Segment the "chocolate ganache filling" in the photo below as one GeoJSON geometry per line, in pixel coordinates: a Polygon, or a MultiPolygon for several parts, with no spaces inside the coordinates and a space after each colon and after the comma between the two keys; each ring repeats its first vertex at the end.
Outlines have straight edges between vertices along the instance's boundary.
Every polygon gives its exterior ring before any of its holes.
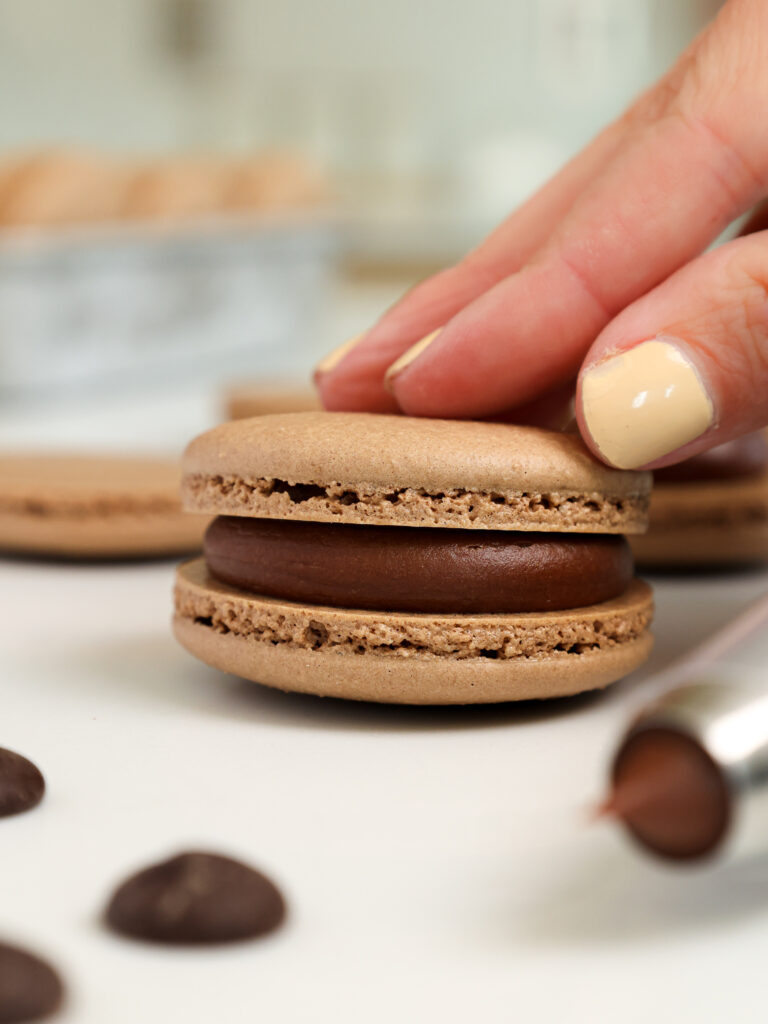
{"type": "Polygon", "coordinates": [[[303,603],[372,610],[435,613],[516,613],[566,609],[594,605],[624,593],[633,576],[633,561],[629,546],[623,536],[465,530],[336,524],[220,516],[208,527],[203,549],[209,572],[224,583],[265,596],[303,603]]]}
{"type": "Polygon", "coordinates": [[[655,481],[661,483],[686,483],[744,479],[764,473],[768,467],[768,441],[763,431],[758,431],[725,443],[682,462],[653,471],[655,481]]]}

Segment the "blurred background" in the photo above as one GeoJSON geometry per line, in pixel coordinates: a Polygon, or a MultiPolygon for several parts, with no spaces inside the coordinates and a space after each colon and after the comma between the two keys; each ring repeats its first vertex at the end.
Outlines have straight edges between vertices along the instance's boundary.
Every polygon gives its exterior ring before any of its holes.
{"type": "Polygon", "coordinates": [[[721,4],[714,0],[388,0],[387,4],[326,0],[2,0],[0,18],[0,441],[70,443],[97,428],[102,441],[153,440],[161,428],[173,445],[216,414],[222,390],[230,380],[304,378],[324,351],[363,329],[411,283],[459,257],[661,72],[721,4]]]}

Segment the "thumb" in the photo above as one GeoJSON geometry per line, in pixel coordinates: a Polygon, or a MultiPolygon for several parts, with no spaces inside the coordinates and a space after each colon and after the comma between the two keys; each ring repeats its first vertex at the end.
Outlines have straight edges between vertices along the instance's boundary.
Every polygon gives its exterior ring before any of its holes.
{"type": "Polygon", "coordinates": [[[677,462],[767,424],[768,420],[768,230],[736,240],[694,260],[619,314],[600,334],[587,355],[579,377],[576,406],[579,427],[589,446],[605,461],[620,468],[655,468],[677,462]]]}

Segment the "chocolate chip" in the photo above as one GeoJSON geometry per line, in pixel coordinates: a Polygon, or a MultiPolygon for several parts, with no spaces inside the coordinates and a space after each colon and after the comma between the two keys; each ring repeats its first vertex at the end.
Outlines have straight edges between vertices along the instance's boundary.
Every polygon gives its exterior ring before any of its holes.
{"type": "Polygon", "coordinates": [[[47,1017],[60,1007],[63,997],[63,986],[59,977],[52,967],[32,954],[18,948],[0,942],[0,1024],[15,1024],[19,1022],[34,1021],[47,1017]]]}
{"type": "Polygon", "coordinates": [[[145,869],[132,876],[116,890],[107,908],[106,920],[115,931],[134,938],[175,944],[216,943],[246,939],[262,935],[275,929],[284,919],[285,905],[281,893],[268,878],[245,864],[224,856],[202,852],[187,852],[145,869]]]}
{"type": "Polygon", "coordinates": [[[45,782],[40,770],[31,762],[22,756],[9,750],[0,747],[0,817],[8,816],[24,812],[36,806],[44,796],[45,782]]]}

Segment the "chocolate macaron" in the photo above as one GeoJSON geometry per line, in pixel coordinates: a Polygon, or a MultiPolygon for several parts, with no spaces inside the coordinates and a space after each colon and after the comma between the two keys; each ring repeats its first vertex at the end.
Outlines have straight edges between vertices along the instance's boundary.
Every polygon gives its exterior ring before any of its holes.
{"type": "Polygon", "coordinates": [[[603,687],[641,665],[651,648],[652,591],[633,577],[632,555],[623,534],[645,529],[651,475],[613,470],[595,461],[577,437],[517,426],[345,413],[310,412],[260,417],[223,424],[192,441],[183,460],[182,496],[188,512],[217,516],[206,534],[203,557],[182,565],[177,572],[175,633],[185,648],[212,666],[279,689],[373,701],[428,704],[477,703],[561,696],[603,687]]]}
{"type": "Polygon", "coordinates": [[[179,497],[180,469],[175,459],[112,455],[16,453],[0,455],[0,551],[5,552],[88,559],[171,556],[199,550],[207,520],[183,514],[179,497]]]}
{"type": "Polygon", "coordinates": [[[655,472],[648,533],[631,538],[637,563],[650,567],[697,568],[737,565],[768,560],[768,441],[764,431],[758,431],[700,454],[690,459],[655,472]]]}

